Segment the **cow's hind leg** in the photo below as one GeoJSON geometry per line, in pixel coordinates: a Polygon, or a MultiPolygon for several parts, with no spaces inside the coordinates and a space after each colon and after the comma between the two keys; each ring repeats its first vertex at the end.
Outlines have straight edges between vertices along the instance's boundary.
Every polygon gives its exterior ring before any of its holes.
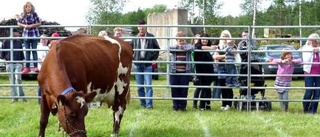
{"type": "Polygon", "coordinates": [[[49,108],[47,104],[46,97],[45,99],[44,95],[42,95],[41,102],[41,113],[40,124],[40,128],[39,132],[38,137],[45,137],[45,130],[47,126],[48,122],[48,120],[50,112],[49,108]]]}
{"type": "Polygon", "coordinates": [[[121,121],[124,114],[124,112],[126,108],[126,99],[124,95],[119,95],[119,94],[117,91],[115,94],[115,102],[113,108],[112,106],[113,112],[113,132],[111,136],[116,137],[118,135],[120,128],[121,121]]]}

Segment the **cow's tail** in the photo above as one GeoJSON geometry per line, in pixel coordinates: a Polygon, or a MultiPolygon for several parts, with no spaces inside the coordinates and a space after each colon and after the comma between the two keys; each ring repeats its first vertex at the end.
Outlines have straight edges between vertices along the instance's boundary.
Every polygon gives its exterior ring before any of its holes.
{"type": "Polygon", "coordinates": [[[128,86],[128,91],[126,95],[126,100],[128,105],[130,103],[131,95],[130,88],[128,86]]]}

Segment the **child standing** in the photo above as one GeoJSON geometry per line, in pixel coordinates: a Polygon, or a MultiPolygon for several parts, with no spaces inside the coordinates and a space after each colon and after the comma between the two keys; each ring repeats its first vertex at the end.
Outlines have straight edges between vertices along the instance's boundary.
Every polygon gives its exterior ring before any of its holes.
{"type": "MultiPolygon", "coordinates": [[[[41,61],[38,64],[39,71],[40,71],[42,63],[44,60],[49,50],[49,40],[43,37],[48,37],[48,35],[44,34],[39,37],[41,37],[39,45],[37,46],[38,52],[37,50],[38,57],[38,61],[41,61]]],[[[40,100],[41,96],[41,90],[39,86],[38,91],[38,95],[40,98],[38,100],[38,104],[40,104],[41,98],[40,100]]]]}
{"type": "Polygon", "coordinates": [[[302,62],[302,59],[293,59],[293,56],[289,49],[283,49],[285,50],[281,55],[280,59],[276,59],[272,60],[272,63],[277,64],[278,64],[277,77],[276,75],[275,84],[275,90],[278,94],[279,99],[281,100],[280,102],[280,106],[283,112],[288,112],[288,106],[289,102],[282,100],[288,100],[288,96],[289,88],[284,88],[286,87],[290,87],[292,79],[292,76],[281,76],[284,75],[288,75],[293,74],[294,68],[294,67],[302,62]]]}
{"type": "MultiPolygon", "coordinates": [[[[236,46],[234,40],[227,40],[227,45],[225,49],[226,53],[225,57],[225,61],[233,64],[226,64],[226,73],[229,74],[233,75],[237,74],[237,70],[235,64],[236,60],[235,59],[235,55],[238,54],[236,46]]],[[[226,85],[229,87],[239,87],[238,80],[237,81],[237,76],[231,76],[227,75],[226,78],[226,85]]]]}
{"type": "MultiPolygon", "coordinates": [[[[170,72],[172,73],[170,76],[170,84],[178,87],[171,87],[172,98],[187,98],[188,94],[188,90],[189,80],[190,75],[186,75],[186,73],[191,73],[192,69],[192,64],[186,62],[191,62],[191,52],[194,48],[194,46],[185,42],[187,41],[182,37],[186,37],[186,34],[180,31],[176,35],[176,37],[180,37],[177,40],[177,44],[173,46],[170,46],[171,51],[169,52],[172,54],[171,59],[172,63],[170,65],[170,72]]],[[[173,102],[173,110],[176,111],[180,110],[182,111],[186,111],[187,101],[188,100],[180,100],[174,99],[173,102]]]]}

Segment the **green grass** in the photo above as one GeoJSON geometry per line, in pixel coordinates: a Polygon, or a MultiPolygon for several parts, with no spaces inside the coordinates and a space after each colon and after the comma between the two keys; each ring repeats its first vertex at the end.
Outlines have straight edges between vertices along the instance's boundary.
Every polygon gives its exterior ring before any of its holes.
{"type": "MultiPolygon", "coordinates": [[[[271,112],[257,111],[248,112],[246,111],[240,111],[233,109],[229,111],[220,111],[221,101],[212,101],[212,106],[213,110],[209,111],[200,111],[192,109],[192,102],[188,100],[188,105],[187,112],[176,112],[172,111],[172,100],[154,100],[154,110],[143,109],[139,107],[139,100],[132,99],[125,112],[119,136],[128,137],[257,137],[315,137],[320,136],[320,128],[319,115],[309,115],[302,112],[302,102],[290,102],[289,113],[284,113],[280,111],[278,102],[272,102],[273,107],[271,112]]],[[[9,99],[2,99],[0,102],[0,137],[26,137],[37,136],[39,128],[39,106],[36,100],[29,99],[27,103],[19,102],[11,105],[9,99]]],[[[112,131],[112,111],[104,106],[97,108],[91,108],[86,119],[87,132],[89,137],[105,137],[110,135],[112,131]]],[[[50,116],[48,126],[46,132],[47,137],[52,137],[63,136],[62,132],[58,132],[58,126],[57,117],[50,116]]],[[[154,97],[171,97],[165,88],[158,87],[154,89],[154,97]]],[[[304,93],[303,89],[290,90],[290,99],[301,100],[304,93]]],[[[277,100],[277,95],[273,90],[268,88],[266,95],[269,100],[277,100]]],[[[26,94],[32,96],[36,96],[36,87],[24,87],[26,94]]],[[[9,87],[0,87],[0,96],[10,95],[9,87]]],[[[293,80],[293,87],[304,87],[304,82],[299,80],[293,80]]],[[[162,76],[159,81],[154,81],[153,85],[163,85],[167,83],[162,76]]],[[[133,98],[137,96],[136,87],[131,88],[133,98]]],[[[273,79],[265,81],[269,87],[273,87],[273,79]]],[[[0,84],[7,84],[7,78],[0,78],[0,84]]],[[[189,98],[192,98],[193,94],[194,88],[189,88],[189,98]]],[[[24,83],[35,84],[35,81],[24,81],[24,83]]],[[[235,96],[238,96],[238,91],[234,89],[235,96]]],[[[135,84],[133,80],[131,84],[135,84]]]]}

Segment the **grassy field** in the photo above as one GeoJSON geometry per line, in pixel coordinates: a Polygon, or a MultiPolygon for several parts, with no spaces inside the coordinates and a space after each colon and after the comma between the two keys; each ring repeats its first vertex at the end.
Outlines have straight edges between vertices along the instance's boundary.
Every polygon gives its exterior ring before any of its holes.
{"type": "MultiPolygon", "coordinates": [[[[260,111],[254,111],[250,112],[233,109],[229,111],[224,111],[220,110],[221,101],[212,101],[212,111],[201,111],[192,109],[192,100],[188,101],[188,107],[186,112],[176,112],[172,111],[172,100],[154,100],[154,110],[143,109],[139,107],[139,100],[133,99],[128,106],[128,108],[125,112],[119,136],[126,137],[258,137],[316,137],[320,136],[320,118],[318,114],[312,115],[302,113],[302,102],[290,102],[289,113],[284,113],[280,111],[278,102],[272,102],[272,111],[268,112],[260,111]]],[[[0,137],[26,137],[37,136],[39,125],[39,106],[35,99],[30,99],[26,102],[21,102],[10,104],[10,99],[2,99],[0,102],[0,137]]],[[[112,111],[104,106],[97,108],[91,108],[86,119],[86,124],[89,137],[106,137],[110,135],[112,131],[112,111]]],[[[46,131],[48,137],[52,137],[63,136],[63,133],[58,131],[58,126],[57,117],[51,117],[46,131]]],[[[301,100],[304,92],[304,89],[292,89],[290,92],[290,99],[297,100],[301,100]]],[[[154,97],[171,97],[166,88],[156,87],[154,90],[154,97]]],[[[276,101],[278,96],[271,88],[267,88],[266,95],[268,99],[276,101]]],[[[24,87],[25,93],[29,96],[36,96],[36,87],[24,87]]],[[[0,87],[0,96],[10,95],[9,87],[0,87]]],[[[299,80],[293,80],[293,87],[304,87],[304,82],[299,80]]],[[[160,80],[154,81],[154,85],[165,85],[166,81],[162,76],[160,80]]],[[[136,87],[131,87],[132,97],[137,97],[136,87]]],[[[8,84],[7,78],[0,77],[0,84],[8,84]]],[[[189,98],[192,98],[193,94],[194,88],[189,88],[189,98]]],[[[273,80],[266,80],[266,84],[272,87],[273,80]]],[[[24,81],[24,83],[35,84],[35,81],[24,81]]],[[[234,89],[235,96],[238,96],[238,91],[234,89]]],[[[135,84],[133,80],[131,84],[135,84]]]]}

